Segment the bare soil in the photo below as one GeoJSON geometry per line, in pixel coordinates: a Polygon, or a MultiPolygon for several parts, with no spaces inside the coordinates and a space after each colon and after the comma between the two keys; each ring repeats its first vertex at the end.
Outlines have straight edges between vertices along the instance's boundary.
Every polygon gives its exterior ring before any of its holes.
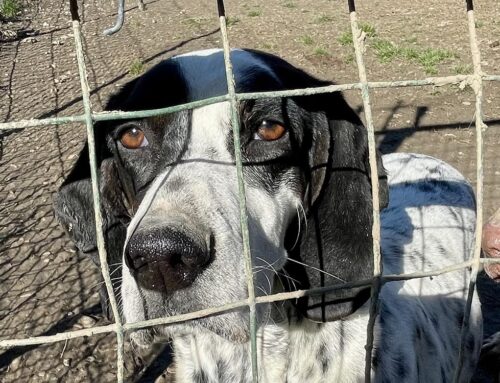
{"type": "MultiPolygon", "coordinates": [[[[52,196],[71,168],[85,139],[85,126],[78,124],[0,132],[0,339],[27,337],[89,327],[105,323],[99,312],[99,270],[87,259],[81,259],[56,222],[52,210],[52,196]]],[[[139,72],[174,54],[221,45],[215,0],[148,0],[144,12],[128,1],[125,24],[121,32],[112,37],[104,37],[102,31],[113,24],[115,16],[114,1],[86,0],[79,2],[94,110],[102,110],[109,95],[139,72]]],[[[82,113],[81,94],[67,0],[33,0],[24,2],[24,10],[17,21],[0,25],[0,122],[82,113]]],[[[351,44],[343,45],[338,41],[350,30],[347,2],[335,0],[278,0],[237,2],[233,0],[225,5],[230,18],[229,37],[232,46],[253,48],[272,52],[319,77],[341,83],[358,82],[358,74],[351,44]]],[[[447,161],[456,167],[475,185],[474,93],[469,87],[449,86],[377,90],[370,93],[378,143],[384,153],[399,151],[425,153],[447,161]]],[[[377,56],[374,39],[388,41],[400,47],[449,51],[453,55],[434,66],[438,76],[470,73],[472,67],[464,2],[456,0],[418,1],[362,0],[357,3],[358,18],[376,30],[376,37],[367,37],[366,62],[368,79],[372,81],[426,78],[430,76],[419,62],[398,56],[387,62],[377,56]]],[[[23,347],[0,351],[0,382],[114,382],[116,377],[116,342],[111,334],[34,347],[23,347]]],[[[484,148],[485,200],[484,207],[486,217],[500,206],[500,83],[487,82],[484,88],[484,118],[487,124],[484,148]]],[[[500,3],[496,0],[484,0],[476,3],[476,28],[480,45],[483,71],[492,74],[500,74],[500,3]]],[[[169,361],[166,353],[139,379],[138,372],[142,364],[127,346],[127,376],[132,381],[160,381],[169,377],[156,378],[169,361]]],[[[360,92],[345,93],[352,107],[363,114],[360,92]]]]}

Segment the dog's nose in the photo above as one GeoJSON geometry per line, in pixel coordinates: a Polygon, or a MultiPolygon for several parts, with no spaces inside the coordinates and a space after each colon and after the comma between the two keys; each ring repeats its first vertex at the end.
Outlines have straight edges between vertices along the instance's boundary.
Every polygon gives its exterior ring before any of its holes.
{"type": "Polygon", "coordinates": [[[188,286],[194,281],[196,277],[209,263],[211,256],[211,245],[210,235],[206,235],[204,239],[202,235],[192,233],[188,234],[182,230],[165,227],[138,231],[131,236],[125,252],[125,264],[132,270],[137,281],[143,287],[154,290],[161,290],[165,289],[169,292],[188,286]]]}

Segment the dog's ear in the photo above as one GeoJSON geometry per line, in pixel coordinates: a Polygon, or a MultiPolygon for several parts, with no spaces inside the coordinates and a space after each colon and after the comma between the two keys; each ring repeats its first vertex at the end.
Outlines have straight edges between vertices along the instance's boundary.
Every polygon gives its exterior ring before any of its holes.
{"type": "Polygon", "coordinates": [[[97,244],[95,228],[95,222],[92,195],[92,187],[90,177],[90,171],[89,158],[87,144],[85,144],[72,170],[54,197],[54,210],[56,218],[66,231],[78,250],[82,253],[90,255],[95,263],[99,265],[98,256],[96,259],[97,249],[97,244]]]}
{"type": "MultiPolygon", "coordinates": [[[[112,269],[121,262],[122,250],[126,235],[126,227],[130,219],[131,209],[129,197],[132,193],[130,183],[122,181],[127,179],[126,174],[119,174],[120,170],[106,144],[106,132],[109,122],[98,122],[94,129],[96,148],[95,146],[101,203],[101,211],[103,222],[103,230],[107,253],[107,261],[112,269]]],[[[87,144],[85,144],[73,168],[54,197],[54,209],[56,218],[64,228],[80,253],[91,258],[96,265],[100,265],[97,247],[97,240],[88,148],[87,144]]],[[[119,92],[111,97],[105,109],[107,110],[122,109],[128,96],[136,83],[135,80],[125,85],[119,92]]],[[[112,318],[105,289],[101,289],[101,302],[104,314],[112,318]]],[[[113,270],[113,276],[118,280],[120,275],[113,270]]]]}
{"type": "MultiPolygon", "coordinates": [[[[300,288],[308,289],[336,285],[345,282],[367,279],[373,277],[372,224],[372,198],[367,133],[359,118],[349,106],[339,92],[312,98],[308,101],[322,117],[306,132],[307,154],[308,169],[306,176],[308,183],[304,204],[307,214],[307,224],[295,225],[303,228],[299,243],[289,251],[289,256],[308,266],[300,266],[291,262],[286,268],[293,277],[301,282],[300,288]]],[[[336,291],[321,295],[309,296],[298,301],[297,306],[300,312],[309,319],[322,322],[336,320],[352,313],[365,303],[370,295],[370,287],[336,291]]],[[[380,189],[380,209],[384,208],[388,202],[387,181],[380,157],[377,152],[377,161],[380,189]]]]}
{"type": "MultiPolygon", "coordinates": [[[[98,254],[92,187],[90,176],[90,169],[87,146],[85,145],[73,169],[54,197],[54,209],[56,218],[63,227],[80,253],[90,258],[96,265],[100,267],[99,252],[98,254]]],[[[123,201],[121,187],[113,159],[109,158],[101,161],[98,171],[100,182],[101,208],[104,236],[107,254],[107,261],[117,282],[121,274],[119,267],[126,235],[127,215],[127,210],[123,201]]],[[[99,291],[103,314],[109,319],[113,318],[106,289],[104,285],[99,291]]],[[[119,288],[119,283],[113,283],[116,294],[119,288]]]]}
{"type": "MultiPolygon", "coordinates": [[[[83,253],[91,255],[95,263],[98,265],[97,246],[89,158],[88,146],[85,144],[72,170],[65,180],[54,198],[54,208],[56,216],[66,230],[78,249],[83,253]]],[[[102,205],[101,209],[103,218],[103,229],[105,234],[120,222],[125,222],[130,209],[125,202],[128,198],[122,198],[124,194],[130,196],[132,192],[128,181],[123,188],[119,175],[119,169],[106,143],[106,132],[112,122],[97,122],[94,128],[95,142],[95,148],[102,205]]],[[[136,85],[138,78],[125,84],[121,90],[109,98],[105,110],[126,110],[127,99],[136,85]]]]}

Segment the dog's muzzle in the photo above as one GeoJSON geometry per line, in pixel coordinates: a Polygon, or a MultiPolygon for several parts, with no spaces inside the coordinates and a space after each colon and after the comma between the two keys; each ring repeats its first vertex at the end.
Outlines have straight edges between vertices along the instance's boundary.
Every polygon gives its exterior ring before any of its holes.
{"type": "Polygon", "coordinates": [[[125,263],[134,276],[138,284],[147,289],[168,293],[190,286],[196,278],[208,265],[212,259],[213,239],[209,232],[203,233],[199,230],[191,231],[183,228],[171,227],[155,227],[146,229],[140,229],[131,236],[125,250],[125,263]]]}

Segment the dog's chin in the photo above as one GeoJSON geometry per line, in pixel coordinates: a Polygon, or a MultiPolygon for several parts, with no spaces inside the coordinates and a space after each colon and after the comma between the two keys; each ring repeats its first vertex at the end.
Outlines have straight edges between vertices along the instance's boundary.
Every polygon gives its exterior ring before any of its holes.
{"type": "Polygon", "coordinates": [[[130,332],[129,338],[131,343],[136,347],[140,349],[147,349],[155,342],[153,334],[153,331],[150,329],[140,329],[142,330],[137,330],[131,333],[130,332]]]}
{"type": "Polygon", "coordinates": [[[196,327],[196,331],[205,333],[210,332],[215,334],[233,343],[243,343],[248,342],[250,338],[249,329],[249,323],[248,318],[240,314],[236,314],[224,319],[222,323],[219,321],[214,322],[209,319],[213,318],[206,318],[198,324],[196,322],[192,325],[196,327]]]}
{"type": "Polygon", "coordinates": [[[154,343],[165,343],[176,337],[182,337],[190,335],[205,335],[210,334],[218,336],[232,343],[244,343],[249,341],[250,337],[248,323],[248,316],[240,313],[227,313],[215,316],[197,319],[188,322],[161,326],[156,326],[150,329],[144,329],[138,330],[130,334],[130,340],[138,347],[143,349],[149,347],[154,343]]]}

